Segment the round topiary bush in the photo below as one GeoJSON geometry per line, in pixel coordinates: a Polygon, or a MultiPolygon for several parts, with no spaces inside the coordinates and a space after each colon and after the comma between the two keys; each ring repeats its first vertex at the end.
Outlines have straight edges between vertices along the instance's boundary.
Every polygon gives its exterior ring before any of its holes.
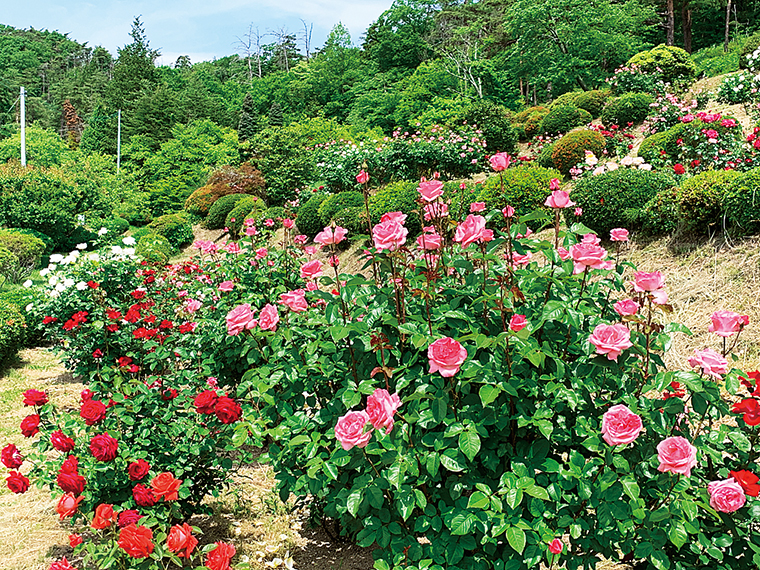
{"type": "Polygon", "coordinates": [[[44,256],[49,254],[53,252],[55,245],[55,241],[47,235],[39,231],[27,228],[13,228],[12,231],[18,233],[25,234],[36,238],[40,240],[45,244],[45,248],[41,255],[44,256]]]}
{"type": "Polygon", "coordinates": [[[212,187],[207,186],[203,186],[194,191],[186,200],[184,205],[184,209],[191,214],[203,217],[207,216],[210,209],[213,204],[220,196],[212,187]]]}
{"type": "Polygon", "coordinates": [[[709,170],[700,173],[684,181],[679,189],[678,198],[679,215],[685,229],[700,234],[706,234],[722,228],[724,210],[723,205],[724,198],[731,188],[740,179],[741,174],[734,171],[721,171],[709,170]]]}
{"type": "Polygon", "coordinates": [[[576,101],[579,96],[584,91],[577,90],[567,92],[560,95],[550,103],[549,108],[550,110],[554,109],[558,107],[567,106],[576,106],[576,101]]]}
{"type": "Polygon", "coordinates": [[[300,207],[296,221],[299,232],[313,239],[324,227],[319,214],[319,209],[321,205],[329,196],[321,193],[316,193],[306,202],[300,207]]]}
{"type": "Polygon", "coordinates": [[[137,255],[149,263],[161,265],[166,264],[169,260],[173,251],[170,243],[166,237],[155,233],[147,233],[139,239],[136,245],[135,251],[137,255]]]}
{"type": "Polygon", "coordinates": [[[596,156],[600,156],[606,145],[605,137],[598,132],[587,129],[582,129],[571,132],[567,134],[554,144],[552,152],[552,159],[556,168],[564,174],[568,174],[570,169],[584,160],[586,150],[593,152],[596,156]]]}
{"type": "MultiPolygon", "coordinates": [[[[257,220],[257,224],[262,224],[271,229],[279,229],[282,225],[282,221],[285,217],[285,209],[280,206],[272,206],[259,214],[258,217],[252,218],[257,220]],[[267,223],[269,219],[272,222],[267,223]]],[[[246,218],[252,217],[249,214],[246,218]]]]}
{"type": "Polygon", "coordinates": [[[641,122],[646,118],[651,109],[650,105],[654,100],[651,95],[644,93],[626,93],[619,97],[611,99],[604,108],[601,115],[602,122],[608,127],[613,125],[624,126],[641,122]]]}
{"type": "Polygon", "coordinates": [[[480,101],[467,108],[461,118],[471,125],[476,125],[481,132],[487,144],[486,148],[490,153],[503,152],[510,153],[514,152],[518,137],[510,121],[510,112],[504,107],[488,101],[480,101]]]}
{"type": "Polygon", "coordinates": [[[159,217],[152,221],[148,226],[150,231],[163,236],[168,240],[172,247],[178,249],[192,241],[194,237],[191,224],[183,214],[168,214],[159,217]]]}
{"type": "Polygon", "coordinates": [[[729,230],[733,235],[748,235],[760,233],[760,168],[756,168],[743,173],[734,182],[725,194],[723,205],[729,230]]]}
{"type": "Polygon", "coordinates": [[[681,48],[661,44],[649,50],[641,52],[630,58],[626,65],[630,67],[634,65],[639,67],[641,71],[646,73],[660,75],[665,82],[671,83],[677,80],[688,80],[693,78],[696,72],[696,65],[688,52],[681,48]]]}
{"type": "Polygon", "coordinates": [[[540,133],[542,120],[550,113],[549,109],[533,112],[524,123],[525,135],[529,139],[540,133]]]}
{"type": "Polygon", "coordinates": [[[503,191],[501,180],[499,175],[489,177],[483,185],[477,200],[486,203],[486,210],[497,209],[502,209],[508,205],[512,206],[518,215],[526,214],[542,206],[550,193],[550,179],[562,177],[558,170],[530,165],[521,165],[503,171],[503,191]]]}
{"type": "Polygon", "coordinates": [[[245,219],[252,219],[257,220],[266,208],[266,203],[260,198],[256,196],[247,195],[237,203],[233,209],[228,213],[225,220],[225,224],[231,236],[237,236],[242,229],[245,219]]]}
{"type": "Polygon", "coordinates": [[[36,268],[40,258],[46,249],[45,243],[40,239],[28,233],[18,230],[12,229],[10,230],[0,230],[0,247],[7,249],[16,257],[17,263],[10,266],[6,266],[4,274],[7,280],[11,283],[19,283],[30,274],[33,269],[36,268]]]}
{"type": "Polygon", "coordinates": [[[592,90],[579,93],[573,103],[578,108],[583,109],[590,113],[594,117],[599,117],[605,104],[611,93],[609,90],[592,90]]]}
{"type": "Polygon", "coordinates": [[[26,324],[26,328],[23,347],[33,347],[41,344],[43,335],[42,313],[33,309],[42,305],[47,301],[46,294],[38,287],[11,286],[5,288],[0,294],[0,305],[7,303],[15,305],[23,316],[26,324]],[[32,305],[32,310],[27,311],[28,305],[32,305]]]}
{"type": "Polygon", "coordinates": [[[523,110],[517,113],[513,116],[511,120],[513,124],[522,124],[526,122],[531,115],[537,112],[540,113],[546,113],[550,110],[546,107],[542,106],[534,106],[523,110]]]}
{"type": "Polygon", "coordinates": [[[540,132],[547,134],[563,134],[568,132],[574,128],[591,122],[592,118],[590,113],[586,111],[572,106],[566,105],[552,108],[548,114],[542,120],[540,126],[540,132]]]}
{"type": "Polygon", "coordinates": [[[603,238],[608,237],[611,229],[622,227],[631,230],[641,230],[643,217],[642,210],[658,193],[674,186],[675,182],[671,176],[662,172],[625,168],[620,168],[614,171],[578,180],[569,197],[583,210],[580,217],[575,216],[572,208],[565,209],[565,217],[568,224],[575,221],[579,221],[599,234],[603,238]]]}
{"type": "Polygon", "coordinates": [[[645,205],[639,218],[641,222],[643,232],[649,235],[655,236],[671,234],[677,230],[680,222],[678,207],[678,187],[672,186],[661,191],[645,205]]]}
{"type": "Polygon", "coordinates": [[[0,362],[4,362],[15,356],[17,350],[23,347],[26,339],[26,324],[25,319],[22,313],[16,305],[8,301],[0,300],[0,362]]]}
{"type": "Polygon", "coordinates": [[[546,168],[554,168],[554,162],[552,157],[552,153],[554,148],[554,143],[550,143],[544,145],[541,150],[536,159],[539,166],[546,168]]]}
{"type": "Polygon", "coordinates": [[[417,212],[420,208],[416,201],[420,196],[417,191],[418,183],[412,182],[398,181],[390,184],[380,190],[374,195],[370,197],[369,204],[370,220],[373,225],[378,224],[384,213],[400,211],[408,216],[405,225],[409,233],[409,238],[416,237],[421,231],[420,218],[417,212]]]}
{"type": "Polygon", "coordinates": [[[365,207],[363,206],[349,207],[336,213],[332,219],[336,225],[345,228],[348,232],[348,237],[353,237],[359,235],[367,235],[368,229],[365,207]]]}
{"type": "Polygon", "coordinates": [[[663,131],[649,136],[643,140],[638,149],[637,155],[642,158],[648,163],[651,163],[656,160],[662,158],[663,154],[667,154],[665,150],[665,144],[669,137],[667,131],[663,131]]]}
{"type": "Polygon", "coordinates": [[[346,191],[330,195],[327,199],[322,202],[319,208],[318,213],[323,227],[329,225],[335,216],[348,208],[360,207],[364,208],[364,199],[362,193],[357,191],[346,191]]]}
{"type": "Polygon", "coordinates": [[[205,221],[205,226],[209,229],[220,229],[225,227],[227,215],[232,211],[239,202],[248,195],[243,194],[230,194],[219,198],[215,201],[209,210],[208,215],[205,221]]]}

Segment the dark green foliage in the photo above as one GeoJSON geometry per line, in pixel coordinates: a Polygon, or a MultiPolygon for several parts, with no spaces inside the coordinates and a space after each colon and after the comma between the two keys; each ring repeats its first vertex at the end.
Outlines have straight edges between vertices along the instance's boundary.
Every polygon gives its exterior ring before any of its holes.
{"type": "Polygon", "coordinates": [[[418,212],[421,208],[417,201],[420,195],[417,189],[419,183],[399,181],[390,184],[381,189],[369,199],[369,207],[370,219],[373,226],[379,223],[383,214],[398,211],[407,215],[405,226],[409,232],[409,239],[421,233],[422,229],[418,212]]]}
{"type": "Polygon", "coordinates": [[[585,151],[589,150],[599,157],[606,145],[604,137],[598,132],[586,129],[569,132],[553,145],[552,154],[552,159],[556,168],[566,175],[571,168],[585,159],[585,151]]]}
{"type": "Polygon", "coordinates": [[[178,249],[193,241],[193,233],[191,224],[185,216],[181,214],[169,214],[158,217],[148,225],[149,230],[157,234],[164,236],[174,248],[178,249]]]}
{"type": "Polygon", "coordinates": [[[138,240],[135,249],[135,253],[149,263],[153,264],[164,265],[169,261],[173,250],[172,246],[167,238],[156,233],[147,233],[138,240]]]}
{"type": "Polygon", "coordinates": [[[641,229],[643,219],[641,211],[657,194],[675,185],[673,178],[667,174],[660,172],[623,168],[617,170],[579,180],[571,192],[569,197],[583,210],[580,218],[576,217],[572,208],[565,209],[565,218],[568,223],[579,221],[596,232],[603,238],[608,238],[610,230],[617,228],[625,228],[633,231],[641,229]]]}
{"type": "Polygon", "coordinates": [[[623,95],[612,99],[607,103],[602,112],[601,117],[602,123],[608,127],[615,125],[624,127],[630,123],[635,124],[645,120],[651,109],[650,105],[654,100],[651,95],[644,93],[627,93],[623,95]]]}
{"type": "Polygon", "coordinates": [[[678,199],[679,215],[685,230],[701,234],[708,234],[722,229],[724,212],[723,205],[724,198],[734,184],[740,180],[742,175],[734,171],[708,170],[685,180],[682,184],[678,193],[678,199]]]}
{"type": "Polygon", "coordinates": [[[46,250],[46,245],[44,241],[23,231],[9,229],[11,230],[0,230],[0,247],[8,250],[15,256],[17,263],[11,266],[5,268],[4,274],[10,283],[19,283],[22,279],[26,278],[37,265],[40,258],[46,250]]]}
{"type": "Polygon", "coordinates": [[[502,209],[508,205],[512,206],[518,215],[526,214],[542,206],[550,193],[549,186],[552,178],[561,178],[561,174],[557,170],[530,165],[521,165],[503,171],[503,192],[499,174],[489,177],[483,185],[477,200],[486,203],[486,210],[497,209],[502,209]]]}
{"type": "Polygon", "coordinates": [[[540,133],[542,120],[551,112],[547,109],[545,110],[539,110],[532,113],[527,119],[524,124],[525,134],[528,139],[529,139],[540,133]]]}
{"type": "Polygon", "coordinates": [[[283,127],[283,114],[281,106],[277,102],[273,102],[269,110],[269,127],[283,127]]]}
{"type": "Polygon", "coordinates": [[[13,228],[12,232],[28,235],[36,238],[40,240],[45,244],[45,248],[41,255],[44,256],[49,254],[53,252],[55,244],[54,240],[45,234],[32,229],[26,228],[13,228]]]}
{"type": "Polygon", "coordinates": [[[32,287],[12,286],[4,288],[0,294],[0,307],[5,303],[15,305],[23,316],[26,323],[26,332],[23,347],[30,347],[38,346],[42,341],[43,332],[42,317],[41,312],[32,310],[28,312],[26,309],[30,304],[35,306],[42,305],[45,300],[45,295],[39,287],[32,287]]]}
{"type": "Polygon", "coordinates": [[[671,234],[677,230],[680,222],[678,207],[678,187],[674,186],[662,190],[646,204],[638,217],[642,224],[642,229],[644,233],[655,236],[671,234]]]}
{"type": "Polygon", "coordinates": [[[678,47],[661,44],[650,50],[641,52],[628,59],[627,65],[636,65],[646,73],[662,76],[663,81],[670,83],[679,80],[690,80],[696,72],[696,67],[688,52],[678,47]]]}
{"type": "Polygon", "coordinates": [[[554,143],[548,143],[543,146],[541,150],[536,159],[539,166],[546,168],[554,168],[554,162],[552,156],[553,149],[554,147],[554,143]]]}
{"type": "Polygon", "coordinates": [[[87,119],[80,143],[80,150],[87,152],[99,152],[105,154],[115,155],[117,151],[117,116],[115,112],[111,112],[103,103],[97,105],[87,119]]]}
{"type": "Polygon", "coordinates": [[[224,228],[227,216],[241,200],[248,196],[244,194],[232,194],[223,196],[216,200],[211,207],[205,222],[205,226],[209,229],[219,229],[224,228]]]}
{"type": "Polygon", "coordinates": [[[26,324],[25,319],[22,313],[16,305],[8,301],[0,300],[0,362],[5,362],[10,358],[14,357],[18,349],[23,347],[26,339],[26,324]]]}
{"type": "Polygon", "coordinates": [[[324,226],[328,226],[335,216],[343,212],[346,208],[359,207],[364,207],[364,202],[363,193],[356,191],[347,191],[331,195],[325,200],[321,204],[318,211],[321,222],[324,226]]]}
{"type": "Polygon", "coordinates": [[[327,194],[318,193],[314,195],[299,208],[296,223],[299,232],[312,238],[323,229],[321,218],[319,214],[319,209],[323,201],[327,199],[327,194]]]}
{"type": "Polygon", "coordinates": [[[282,227],[282,220],[286,217],[286,213],[284,208],[279,206],[273,206],[266,209],[258,218],[257,223],[262,223],[269,219],[271,219],[275,224],[273,228],[277,229],[282,227]]]}
{"type": "Polygon", "coordinates": [[[225,227],[228,228],[230,235],[234,237],[238,235],[242,228],[245,220],[249,218],[257,220],[262,212],[266,209],[266,203],[260,198],[256,196],[247,195],[236,204],[234,208],[230,211],[225,220],[225,227]]]}
{"type": "Polygon", "coordinates": [[[568,132],[574,128],[591,122],[592,117],[589,112],[570,105],[553,107],[547,115],[542,120],[540,126],[540,132],[547,134],[563,134],[568,132]]]}
{"type": "Polygon", "coordinates": [[[258,123],[252,98],[250,93],[246,93],[242,106],[238,126],[238,137],[240,141],[246,141],[251,139],[256,133],[258,129],[258,123]]]}
{"type": "Polygon", "coordinates": [[[541,106],[534,106],[523,110],[517,113],[512,117],[511,121],[515,124],[525,123],[532,114],[537,113],[542,113],[546,114],[549,110],[547,107],[541,106]]]}
{"type": "Polygon", "coordinates": [[[310,143],[305,132],[295,124],[286,127],[274,128],[267,128],[257,134],[251,141],[254,157],[251,161],[263,176],[267,183],[267,202],[272,205],[281,205],[295,197],[297,188],[304,188],[312,179],[315,171],[314,154],[305,149],[310,143]]]}
{"type": "Polygon", "coordinates": [[[552,101],[548,108],[553,109],[557,107],[570,106],[577,106],[575,102],[579,95],[584,92],[579,90],[574,90],[562,94],[552,101]]]}
{"type": "Polygon", "coordinates": [[[336,213],[332,219],[336,225],[345,228],[348,232],[348,239],[358,235],[367,235],[368,229],[365,206],[348,207],[336,213]]]}
{"type": "Polygon", "coordinates": [[[607,100],[610,96],[610,91],[605,89],[606,90],[593,90],[582,92],[575,97],[574,102],[575,106],[588,112],[595,118],[600,115],[607,100]]]}
{"type": "Polygon", "coordinates": [[[124,219],[132,226],[143,226],[151,222],[153,218],[150,208],[149,200],[150,196],[145,192],[135,192],[126,196],[123,202],[115,207],[114,213],[124,219]]]}
{"type": "Polygon", "coordinates": [[[669,137],[667,130],[649,136],[643,140],[638,150],[638,156],[644,159],[648,164],[662,157],[663,151],[665,151],[665,143],[669,137]]]}
{"type": "Polygon", "coordinates": [[[746,39],[739,53],[739,65],[741,69],[747,69],[749,66],[748,57],[756,50],[760,47],[760,31],[757,31],[746,39]]]}
{"type": "Polygon", "coordinates": [[[727,224],[730,232],[735,235],[750,235],[760,233],[760,168],[756,168],[743,173],[733,183],[724,196],[723,206],[725,211],[727,224]]]}
{"type": "Polygon", "coordinates": [[[514,152],[517,141],[517,135],[510,121],[510,112],[504,107],[488,101],[480,101],[469,107],[462,117],[470,125],[476,125],[482,132],[487,145],[487,150],[491,153],[505,152],[510,153],[514,152]]]}

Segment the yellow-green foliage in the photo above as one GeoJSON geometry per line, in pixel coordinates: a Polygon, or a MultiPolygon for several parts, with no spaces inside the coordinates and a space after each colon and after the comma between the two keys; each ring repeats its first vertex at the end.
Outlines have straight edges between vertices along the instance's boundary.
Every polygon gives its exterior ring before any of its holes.
{"type": "Polygon", "coordinates": [[[598,132],[586,129],[582,129],[568,133],[553,145],[552,158],[557,169],[561,171],[563,174],[567,174],[572,167],[584,160],[585,156],[585,151],[588,150],[599,156],[606,145],[604,137],[598,132]]]}

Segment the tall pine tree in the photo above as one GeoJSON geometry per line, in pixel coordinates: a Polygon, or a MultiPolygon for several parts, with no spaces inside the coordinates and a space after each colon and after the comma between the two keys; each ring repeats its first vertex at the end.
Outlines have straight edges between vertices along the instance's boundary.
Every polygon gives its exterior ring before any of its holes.
{"type": "Polygon", "coordinates": [[[250,93],[246,93],[243,102],[238,127],[238,137],[240,141],[250,140],[257,133],[257,124],[255,107],[250,93]]]}

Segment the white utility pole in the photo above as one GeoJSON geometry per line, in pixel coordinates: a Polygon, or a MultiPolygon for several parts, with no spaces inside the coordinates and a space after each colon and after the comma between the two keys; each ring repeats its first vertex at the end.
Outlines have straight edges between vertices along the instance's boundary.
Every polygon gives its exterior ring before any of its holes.
{"type": "Polygon", "coordinates": [[[25,132],[25,123],[26,119],[25,106],[25,89],[22,85],[20,88],[20,125],[21,129],[20,133],[21,145],[20,149],[21,155],[21,165],[26,167],[26,155],[25,132]]]}
{"type": "Polygon", "coordinates": [[[118,110],[117,133],[117,176],[120,171],[120,162],[121,140],[121,109],[118,110]]]}

